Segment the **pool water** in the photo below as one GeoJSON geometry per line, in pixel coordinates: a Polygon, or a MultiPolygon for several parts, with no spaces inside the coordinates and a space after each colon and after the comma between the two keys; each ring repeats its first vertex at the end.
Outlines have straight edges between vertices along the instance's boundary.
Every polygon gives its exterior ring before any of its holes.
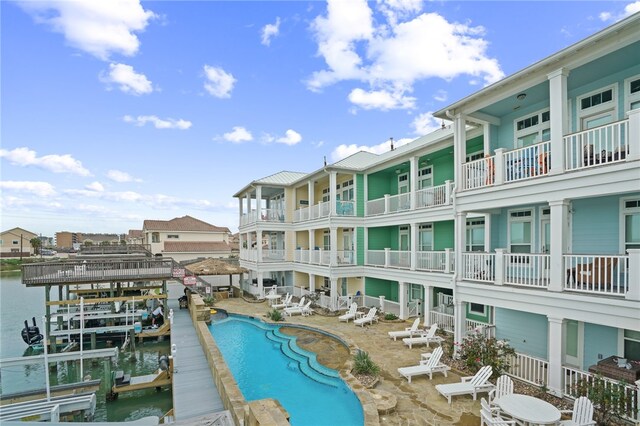
{"type": "Polygon", "coordinates": [[[333,425],[347,426],[364,424],[362,407],[357,397],[334,370],[324,367],[316,362],[314,354],[303,350],[295,344],[295,337],[285,335],[279,332],[280,326],[268,324],[250,318],[231,315],[226,319],[213,323],[209,328],[244,397],[248,401],[270,398],[277,399],[289,414],[291,424],[295,426],[314,425],[312,426],[333,425]]]}

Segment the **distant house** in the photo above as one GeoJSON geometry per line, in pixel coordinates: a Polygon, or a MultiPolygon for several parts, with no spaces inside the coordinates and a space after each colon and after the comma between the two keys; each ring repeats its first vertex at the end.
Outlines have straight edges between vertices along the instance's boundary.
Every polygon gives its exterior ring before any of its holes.
{"type": "Polygon", "coordinates": [[[166,220],[145,220],[143,224],[143,242],[150,245],[150,249],[154,255],[170,257],[177,261],[211,257],[216,258],[228,258],[231,254],[231,247],[229,243],[230,230],[226,227],[219,227],[189,216],[166,220]]]}
{"type": "Polygon", "coordinates": [[[126,238],[127,244],[143,244],[144,238],[144,232],[141,230],[135,230],[131,229],[133,230],[129,230],[126,238]]]}
{"type": "Polygon", "coordinates": [[[38,235],[22,228],[18,227],[1,232],[0,236],[0,256],[5,257],[9,257],[30,256],[35,253],[30,242],[31,239],[39,237],[38,235]]]}

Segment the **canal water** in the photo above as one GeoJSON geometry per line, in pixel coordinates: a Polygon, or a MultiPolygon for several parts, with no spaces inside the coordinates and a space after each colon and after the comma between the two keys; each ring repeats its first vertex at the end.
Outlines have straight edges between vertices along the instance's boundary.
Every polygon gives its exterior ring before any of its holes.
{"type": "MultiPolygon", "coordinates": [[[[26,318],[31,325],[31,317],[35,317],[38,326],[43,329],[42,320],[45,296],[43,287],[28,288],[22,284],[20,273],[0,273],[0,358],[20,357],[30,352],[20,336],[26,318]]],[[[94,421],[120,421],[133,420],[147,416],[162,416],[172,408],[172,395],[170,390],[157,391],[154,389],[142,390],[120,395],[116,401],[106,401],[106,391],[111,384],[104,383],[104,373],[102,360],[95,362],[84,360],[84,375],[89,375],[94,379],[103,379],[100,390],[97,394],[97,407],[94,421]]],[[[129,351],[119,352],[118,359],[112,364],[112,370],[122,370],[133,376],[150,374],[158,369],[158,356],[170,353],[170,343],[168,339],[163,342],[154,342],[136,343],[135,354],[129,351]]],[[[45,388],[44,364],[6,368],[0,370],[0,394],[4,395],[29,390],[45,388]]],[[[50,379],[51,385],[73,382],[77,381],[80,374],[79,362],[72,363],[57,363],[57,368],[50,370],[50,379]]],[[[53,300],[57,297],[57,288],[50,293],[53,300]]]]}

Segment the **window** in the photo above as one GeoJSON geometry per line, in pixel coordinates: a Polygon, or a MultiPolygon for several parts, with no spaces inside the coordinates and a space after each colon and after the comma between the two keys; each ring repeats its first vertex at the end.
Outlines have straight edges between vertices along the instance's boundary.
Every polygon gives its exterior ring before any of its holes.
{"type": "Polygon", "coordinates": [[[419,246],[418,251],[433,251],[433,235],[432,224],[423,224],[419,226],[419,241],[418,239],[419,246]]]}
{"type": "Polygon", "coordinates": [[[399,250],[402,251],[406,251],[410,250],[410,242],[409,227],[407,226],[400,226],[399,229],[399,250]]]}
{"type": "Polygon", "coordinates": [[[484,152],[482,151],[475,151],[477,152],[469,153],[466,158],[466,162],[470,162],[484,158],[484,152]]]}
{"type": "Polygon", "coordinates": [[[324,231],[323,234],[323,249],[326,251],[330,250],[330,231],[324,231]]]}
{"type": "Polygon", "coordinates": [[[483,252],[485,247],[484,243],[485,239],[485,229],[484,227],[485,223],[484,219],[475,219],[471,220],[467,220],[466,250],[466,251],[483,252]]]}
{"type": "Polygon", "coordinates": [[[344,201],[352,201],[354,197],[353,179],[346,181],[339,185],[338,186],[339,193],[341,193],[341,200],[344,201]]]}
{"type": "Polygon", "coordinates": [[[179,235],[175,234],[168,234],[167,237],[167,239],[179,239],[179,235]]]}
{"type": "Polygon", "coordinates": [[[550,112],[546,109],[545,111],[541,111],[527,117],[516,119],[515,124],[515,148],[519,148],[550,140],[550,112]]]}
{"type": "Polygon", "coordinates": [[[473,314],[484,315],[482,316],[486,315],[486,306],[483,304],[473,303],[469,303],[469,312],[473,314]]]}
{"type": "Polygon", "coordinates": [[[632,330],[624,330],[624,357],[628,360],[640,361],[640,332],[632,330]]]}
{"type": "Polygon", "coordinates": [[[626,99],[625,103],[627,112],[629,110],[640,109],[640,76],[635,76],[626,80],[625,81],[625,95],[626,99]]]}
{"type": "Polygon", "coordinates": [[[418,189],[428,188],[433,186],[432,173],[432,166],[424,167],[418,170],[418,189]]]}
{"type": "Polygon", "coordinates": [[[322,190],[322,202],[326,202],[330,201],[330,189],[327,187],[322,190]]]}
{"type": "Polygon", "coordinates": [[[19,244],[19,240],[12,240],[12,244],[14,245],[18,245],[19,244]]]}
{"type": "Polygon", "coordinates": [[[409,178],[407,173],[402,174],[398,175],[398,194],[402,194],[410,192],[409,191],[409,178]]]}
{"type": "Polygon", "coordinates": [[[577,98],[579,123],[580,123],[580,130],[585,130],[601,126],[612,122],[617,118],[616,101],[616,93],[615,86],[598,89],[597,91],[591,92],[577,98]]]}
{"type": "Polygon", "coordinates": [[[509,251],[512,253],[531,253],[532,233],[532,210],[524,210],[522,211],[512,211],[509,215],[509,251]]]}
{"type": "Polygon", "coordinates": [[[622,214],[623,215],[622,226],[624,227],[623,232],[624,245],[622,248],[625,254],[628,249],[640,249],[640,199],[623,199],[622,214]]]}
{"type": "Polygon", "coordinates": [[[159,243],[160,241],[159,233],[157,232],[153,232],[152,235],[152,243],[159,243]]]}

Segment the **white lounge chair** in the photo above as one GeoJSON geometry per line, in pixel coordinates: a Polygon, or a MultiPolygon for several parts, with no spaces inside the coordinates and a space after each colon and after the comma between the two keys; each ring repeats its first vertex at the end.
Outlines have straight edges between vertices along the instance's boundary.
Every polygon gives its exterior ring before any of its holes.
{"type": "Polygon", "coordinates": [[[596,423],[593,419],[593,414],[594,408],[592,402],[587,397],[583,396],[578,398],[574,402],[574,406],[572,411],[564,410],[560,411],[563,413],[572,413],[572,418],[569,420],[561,421],[560,426],[587,426],[596,425],[596,423]]]}
{"type": "Polygon", "coordinates": [[[463,377],[459,383],[443,384],[436,385],[436,390],[442,395],[448,399],[448,403],[451,404],[451,396],[472,394],[474,400],[476,400],[477,394],[481,392],[490,392],[495,386],[488,381],[492,373],[492,368],[490,365],[482,367],[474,376],[467,377],[463,377]]]}
{"type": "Polygon", "coordinates": [[[367,313],[366,315],[361,318],[355,319],[354,322],[355,325],[359,325],[363,327],[367,323],[372,324],[373,321],[377,312],[377,308],[376,307],[372,307],[367,313]]]}
{"type": "Polygon", "coordinates": [[[338,317],[340,322],[341,321],[345,321],[347,322],[351,319],[355,319],[357,310],[357,303],[353,302],[350,306],[349,310],[344,314],[338,317]]]}
{"type": "Polygon", "coordinates": [[[291,306],[284,308],[284,313],[286,314],[288,310],[299,308],[301,309],[304,306],[305,302],[305,297],[303,296],[299,301],[297,304],[294,304],[291,306]]]}
{"type": "Polygon", "coordinates": [[[301,306],[296,306],[288,308],[285,308],[284,311],[285,315],[291,316],[295,314],[300,314],[304,316],[306,316],[309,314],[310,308],[312,301],[308,301],[305,305],[301,306]]]}
{"type": "Polygon", "coordinates": [[[434,372],[442,372],[446,378],[447,376],[447,371],[450,370],[450,367],[440,362],[440,359],[443,353],[442,347],[437,347],[426,361],[421,361],[419,365],[398,368],[398,372],[407,379],[410,384],[413,376],[428,374],[431,380],[434,372]]]}
{"type": "Polygon", "coordinates": [[[514,390],[514,384],[510,377],[506,375],[501,375],[496,382],[496,386],[488,395],[491,406],[497,406],[499,398],[506,395],[513,394],[514,390]]]}
{"type": "Polygon", "coordinates": [[[397,331],[392,331],[388,332],[389,337],[395,341],[397,338],[412,337],[417,334],[425,332],[419,329],[420,321],[420,316],[414,320],[414,322],[411,327],[408,327],[403,330],[397,331]]]}
{"type": "Polygon", "coordinates": [[[516,422],[513,420],[506,420],[499,416],[499,409],[492,408],[485,398],[481,398],[481,426],[499,426],[516,425],[516,422]]]}
{"type": "Polygon", "coordinates": [[[440,344],[445,340],[441,337],[435,335],[438,327],[436,323],[433,323],[427,332],[423,332],[418,336],[403,338],[404,344],[410,347],[411,349],[413,345],[421,344],[425,344],[429,346],[432,343],[440,344]]]}
{"type": "Polygon", "coordinates": [[[293,295],[288,293],[286,293],[285,297],[281,303],[276,303],[272,305],[272,308],[279,309],[281,309],[286,308],[291,306],[292,302],[293,295]]]}

